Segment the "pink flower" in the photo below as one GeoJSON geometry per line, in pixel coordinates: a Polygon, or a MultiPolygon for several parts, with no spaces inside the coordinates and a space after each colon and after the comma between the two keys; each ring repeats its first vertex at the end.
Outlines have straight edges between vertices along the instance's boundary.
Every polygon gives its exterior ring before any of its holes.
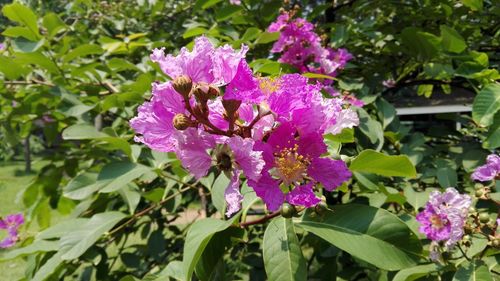
{"type": "Polygon", "coordinates": [[[322,135],[317,133],[312,133],[304,135],[298,133],[297,129],[290,123],[283,123],[273,131],[266,143],[258,143],[255,148],[262,151],[263,157],[266,162],[264,169],[268,174],[264,173],[260,181],[249,181],[248,183],[264,201],[271,211],[276,210],[283,202],[284,198],[283,193],[279,188],[280,184],[290,188],[292,193],[286,197],[289,203],[310,207],[312,203],[317,204],[319,201],[311,197],[311,192],[307,191],[315,183],[322,183],[329,192],[351,178],[351,173],[343,161],[326,158],[320,158],[322,154],[326,153],[327,149],[324,143],[322,135]],[[261,191],[264,185],[270,189],[265,194],[261,191]],[[297,187],[300,190],[293,192],[297,187]],[[278,198],[283,199],[277,203],[278,198]]]}
{"type": "Polygon", "coordinates": [[[495,154],[490,154],[487,158],[486,164],[477,168],[476,169],[471,176],[472,179],[478,181],[489,181],[493,180],[497,177],[500,176],[500,156],[499,156],[495,154]]]}
{"type": "Polygon", "coordinates": [[[135,140],[143,143],[156,150],[166,152],[171,152],[175,150],[177,141],[175,136],[178,132],[173,126],[173,119],[176,114],[181,113],[186,113],[183,103],[182,97],[173,89],[170,81],[162,84],[153,83],[153,96],[150,102],[146,102],[138,108],[138,117],[133,118],[130,122],[131,127],[142,136],[137,136],[135,140]]]}
{"type": "Polygon", "coordinates": [[[205,37],[199,37],[195,39],[194,49],[190,52],[186,47],[182,48],[178,56],[174,56],[170,54],[164,55],[164,48],[155,49],[151,55],[151,60],[159,64],[163,72],[174,79],[182,75],[187,75],[195,83],[206,83],[220,86],[228,84],[232,80],[235,75],[240,62],[244,58],[248,48],[244,45],[239,52],[235,52],[229,44],[215,49],[211,42],[205,37]]]}
{"type": "Polygon", "coordinates": [[[394,88],[396,86],[396,82],[395,80],[391,78],[391,79],[384,80],[382,83],[383,86],[387,88],[394,88]]]}
{"type": "Polygon", "coordinates": [[[241,5],[241,0],[229,0],[230,3],[234,5],[241,5]]]}
{"type": "Polygon", "coordinates": [[[24,218],[23,214],[11,214],[2,219],[0,219],[0,229],[6,230],[8,235],[8,236],[1,241],[0,242],[0,248],[8,248],[14,246],[15,244],[19,239],[18,230],[20,226],[24,223],[24,218]]]}
{"type": "Polygon", "coordinates": [[[314,25],[306,20],[301,18],[292,19],[289,13],[283,13],[268,28],[268,32],[280,32],[280,37],[274,44],[271,52],[276,53],[282,53],[278,61],[289,64],[297,68],[299,72],[310,72],[324,74],[331,76],[335,76],[338,69],[342,69],[353,56],[347,50],[343,49],[334,50],[330,48],[324,48],[321,44],[321,40],[318,34],[314,33],[314,25]]]}
{"type": "Polygon", "coordinates": [[[2,51],[6,49],[6,47],[4,43],[0,43],[0,51],[2,51]]]}
{"type": "MultiPolygon", "coordinates": [[[[464,233],[464,227],[468,212],[468,210],[471,205],[471,196],[459,194],[457,190],[453,188],[447,188],[444,193],[435,191],[431,193],[429,201],[426,205],[425,209],[415,217],[420,224],[419,231],[425,235],[434,242],[444,241],[448,250],[451,250],[457,242],[461,240],[464,233]]],[[[431,253],[431,257],[434,261],[439,258],[436,247],[432,247],[434,253],[431,253]]]]}

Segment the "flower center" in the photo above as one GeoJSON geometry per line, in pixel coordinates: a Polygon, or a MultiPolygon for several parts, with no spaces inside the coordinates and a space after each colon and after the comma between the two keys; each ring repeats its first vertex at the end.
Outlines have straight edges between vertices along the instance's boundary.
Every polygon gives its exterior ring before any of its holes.
{"type": "Polygon", "coordinates": [[[259,86],[263,93],[267,95],[268,95],[279,90],[280,86],[280,81],[274,78],[266,78],[268,77],[259,79],[259,86]]]}
{"type": "Polygon", "coordinates": [[[440,229],[444,227],[445,222],[437,215],[433,215],[430,217],[430,221],[433,227],[437,229],[440,229]]]}
{"type": "Polygon", "coordinates": [[[301,182],[306,174],[307,167],[309,163],[308,159],[301,155],[297,154],[298,146],[297,144],[292,148],[286,148],[275,154],[275,168],[274,175],[280,178],[287,185],[288,185],[294,182],[301,182]]]}

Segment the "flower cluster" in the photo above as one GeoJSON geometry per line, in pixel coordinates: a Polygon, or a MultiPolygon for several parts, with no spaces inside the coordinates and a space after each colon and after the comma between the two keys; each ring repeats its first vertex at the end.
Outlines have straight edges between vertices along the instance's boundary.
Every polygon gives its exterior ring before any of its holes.
{"type": "Polygon", "coordinates": [[[7,231],[8,236],[1,241],[0,242],[0,248],[8,248],[13,246],[19,239],[18,230],[20,226],[24,223],[24,216],[21,214],[11,214],[2,219],[0,219],[0,229],[7,231]]]}
{"type": "Polygon", "coordinates": [[[420,224],[419,231],[427,236],[428,239],[432,240],[431,249],[431,259],[438,260],[440,255],[437,250],[439,242],[443,242],[447,250],[451,250],[457,242],[461,240],[464,233],[464,227],[468,213],[469,208],[471,205],[471,196],[459,194],[457,190],[453,188],[447,188],[444,193],[436,191],[431,193],[429,200],[424,210],[417,215],[416,219],[420,224]]]}
{"type": "Polygon", "coordinates": [[[477,168],[473,173],[471,176],[472,179],[478,181],[484,182],[485,181],[490,181],[500,177],[500,156],[495,154],[490,154],[487,158],[486,164],[477,168]]]}
{"type": "MultiPolygon", "coordinates": [[[[336,76],[338,71],[344,68],[348,61],[354,57],[346,50],[341,48],[336,50],[323,47],[320,36],[315,32],[313,24],[302,18],[294,18],[295,11],[290,12],[283,12],[268,28],[268,32],[280,32],[280,37],[273,45],[271,52],[281,54],[279,62],[288,64],[293,66],[301,73],[305,73],[309,72],[333,77],[336,76]]],[[[340,93],[332,87],[333,80],[327,79],[323,79],[324,89],[333,96],[340,96],[340,93]]],[[[344,96],[345,101],[355,106],[362,107],[365,103],[348,94],[344,96]]]]}
{"type": "Polygon", "coordinates": [[[295,67],[301,72],[310,72],[319,73],[331,76],[335,76],[337,71],[345,66],[348,61],[352,59],[352,55],[347,50],[343,49],[334,50],[330,48],[324,48],[321,43],[321,38],[315,33],[313,24],[302,18],[293,18],[293,13],[284,12],[268,28],[268,32],[280,32],[280,36],[273,46],[271,52],[276,53],[281,53],[280,62],[289,64],[295,67]]]}
{"type": "Polygon", "coordinates": [[[344,128],[356,126],[359,121],[356,113],[350,108],[345,106],[341,98],[323,98],[321,91],[322,85],[315,83],[298,74],[288,74],[277,77],[256,77],[244,59],[247,48],[236,51],[227,45],[215,48],[206,37],[198,37],[191,52],[183,48],[177,56],[165,55],[163,49],[155,49],[151,57],[172,80],[164,83],[153,83],[152,99],[138,108],[138,115],[129,122],[138,134],[136,140],[156,150],[167,152],[175,152],[185,168],[197,178],[205,176],[213,165],[230,176],[231,180],[225,192],[228,216],[238,211],[243,197],[239,190],[240,176],[245,176],[248,183],[271,211],[276,211],[285,200],[292,204],[308,207],[316,205],[320,200],[314,193],[321,183],[327,190],[333,190],[352,176],[344,162],[326,157],[327,149],[322,136],[327,133],[337,134],[344,128]]]}

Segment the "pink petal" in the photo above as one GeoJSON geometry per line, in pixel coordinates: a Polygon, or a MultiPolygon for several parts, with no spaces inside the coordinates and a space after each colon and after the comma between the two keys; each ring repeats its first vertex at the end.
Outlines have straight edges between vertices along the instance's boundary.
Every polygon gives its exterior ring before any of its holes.
{"type": "Polygon", "coordinates": [[[312,182],[309,183],[304,185],[298,186],[297,186],[290,192],[286,195],[286,199],[290,204],[294,205],[303,206],[307,208],[314,206],[321,202],[321,199],[317,197],[314,193],[312,188],[313,184],[312,182]]]}
{"type": "Polygon", "coordinates": [[[285,196],[279,187],[279,181],[275,180],[266,172],[261,177],[259,181],[257,182],[250,180],[248,181],[248,185],[253,188],[257,195],[263,200],[267,207],[271,211],[276,211],[280,208],[284,201],[285,196]]]}
{"type": "Polygon", "coordinates": [[[327,158],[316,158],[312,160],[312,161],[308,169],[308,174],[315,180],[323,184],[326,190],[331,191],[340,186],[343,182],[347,181],[351,178],[352,174],[348,169],[346,164],[341,160],[335,160],[327,158]]]}
{"type": "Polygon", "coordinates": [[[225,191],[225,194],[224,194],[227,206],[226,212],[226,216],[229,217],[233,214],[237,212],[241,209],[241,203],[243,199],[243,195],[240,193],[239,186],[239,171],[238,171],[236,172],[235,172],[228,186],[225,191]]]}

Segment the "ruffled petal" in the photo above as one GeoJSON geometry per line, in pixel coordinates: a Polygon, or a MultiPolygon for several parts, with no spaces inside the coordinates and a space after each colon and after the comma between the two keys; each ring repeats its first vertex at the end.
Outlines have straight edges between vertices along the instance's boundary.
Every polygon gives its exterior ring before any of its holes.
{"type": "Polygon", "coordinates": [[[323,184],[326,190],[331,191],[340,186],[343,182],[347,181],[351,178],[352,174],[348,169],[346,164],[341,160],[335,160],[327,158],[316,158],[312,160],[311,164],[308,169],[308,174],[315,180],[323,184]]]}
{"type": "Polygon", "coordinates": [[[239,178],[239,171],[236,171],[233,176],[228,186],[225,191],[225,194],[224,194],[227,206],[226,212],[226,216],[229,217],[233,214],[237,212],[241,209],[241,203],[243,199],[243,195],[240,193],[239,184],[240,183],[239,178]]]}
{"type": "Polygon", "coordinates": [[[312,188],[313,184],[311,181],[310,183],[303,185],[295,187],[293,190],[286,195],[286,199],[290,204],[294,205],[303,206],[307,208],[314,206],[321,202],[321,199],[317,197],[314,193],[312,188]]]}
{"type": "Polygon", "coordinates": [[[212,160],[206,149],[214,148],[215,142],[211,136],[194,128],[190,128],[175,135],[177,136],[178,144],[176,148],[176,153],[185,168],[189,170],[196,178],[200,178],[206,175],[212,164],[212,160]]]}
{"type": "Polygon", "coordinates": [[[257,195],[263,200],[267,207],[271,211],[276,211],[280,208],[283,203],[285,198],[284,194],[279,187],[279,182],[271,177],[268,173],[264,173],[258,182],[250,180],[248,181],[248,185],[253,188],[257,195]]]}
{"type": "Polygon", "coordinates": [[[262,155],[262,151],[254,151],[254,141],[248,138],[244,139],[236,136],[228,139],[228,144],[234,154],[235,161],[239,167],[244,173],[246,177],[250,180],[257,181],[260,177],[265,164],[265,162],[262,155]]]}

